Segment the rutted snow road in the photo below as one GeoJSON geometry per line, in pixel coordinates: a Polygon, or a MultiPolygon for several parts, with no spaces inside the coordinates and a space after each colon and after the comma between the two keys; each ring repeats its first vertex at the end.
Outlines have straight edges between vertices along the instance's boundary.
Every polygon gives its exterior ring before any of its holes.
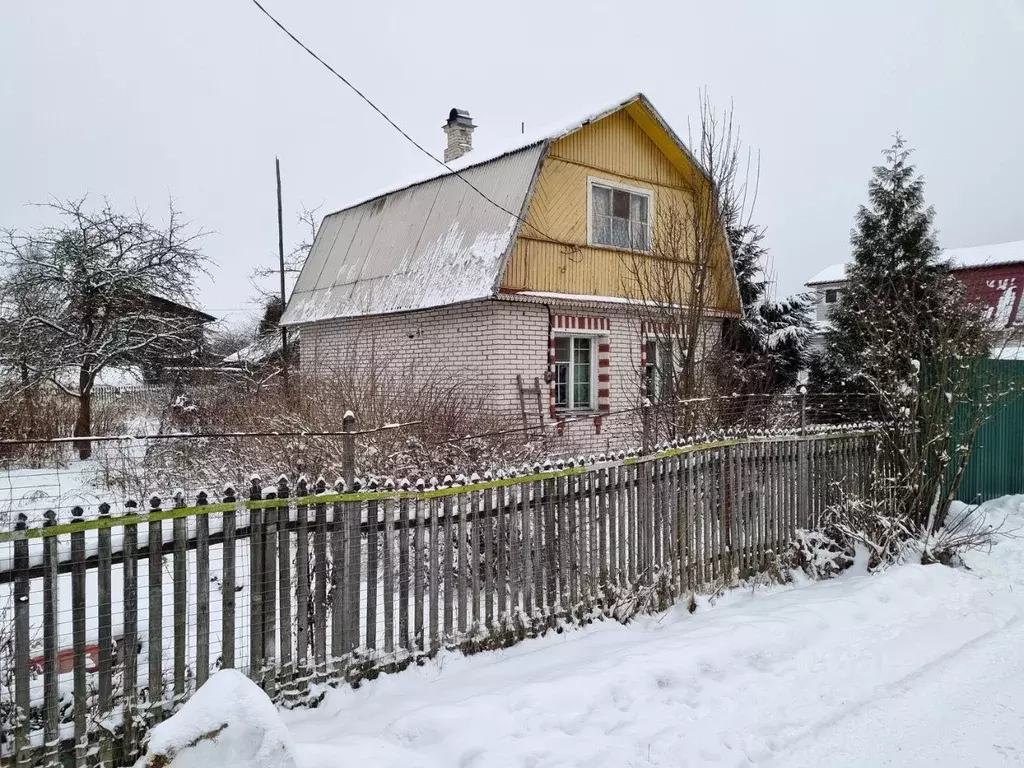
{"type": "MultiPolygon", "coordinates": [[[[407,767],[678,766],[965,766],[1015,765],[1024,762],[1024,541],[1006,538],[990,552],[971,555],[972,571],[905,565],[879,575],[851,573],[838,580],[791,589],[730,593],[714,607],[702,605],[694,616],[680,609],[624,627],[609,622],[470,658],[448,656],[423,667],[378,680],[359,689],[333,691],[318,710],[286,713],[285,720],[300,748],[301,768],[361,765],[407,767]]],[[[1024,496],[1001,503],[997,520],[1010,513],[1009,526],[1021,526],[1024,496]]]]}

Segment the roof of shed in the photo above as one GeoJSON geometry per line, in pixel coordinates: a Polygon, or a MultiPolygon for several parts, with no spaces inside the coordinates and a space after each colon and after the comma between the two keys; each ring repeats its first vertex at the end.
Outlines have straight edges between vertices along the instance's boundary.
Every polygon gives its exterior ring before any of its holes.
{"type": "Polygon", "coordinates": [[[337,318],[390,313],[437,307],[496,296],[505,262],[513,246],[546,150],[550,143],[638,102],[694,165],[700,166],[642,93],[567,125],[544,129],[529,136],[517,135],[507,145],[487,145],[484,135],[473,151],[450,163],[442,174],[408,181],[324,218],[280,322],[287,326],[337,318]]]}

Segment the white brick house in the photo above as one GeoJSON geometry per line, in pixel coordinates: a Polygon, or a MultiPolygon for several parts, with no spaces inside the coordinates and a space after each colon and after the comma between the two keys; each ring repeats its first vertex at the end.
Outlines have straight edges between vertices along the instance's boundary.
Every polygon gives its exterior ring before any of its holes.
{"type": "MultiPolygon", "coordinates": [[[[282,319],[283,325],[302,328],[304,371],[325,376],[333,371],[366,372],[381,366],[408,378],[433,378],[458,383],[492,413],[531,423],[584,416],[600,431],[602,416],[639,405],[654,364],[655,346],[647,343],[637,293],[630,288],[625,258],[645,258],[660,214],[671,206],[685,206],[688,187],[703,180],[698,164],[645,97],[640,94],[571,126],[471,165],[473,125],[467,113],[453,109],[445,128],[450,143],[445,158],[454,171],[381,195],[325,217],[282,319]],[[522,394],[540,382],[540,404],[536,394],[522,394]]],[[[718,341],[722,318],[738,316],[739,297],[728,251],[715,263],[704,333],[705,343],[718,341]]]]}

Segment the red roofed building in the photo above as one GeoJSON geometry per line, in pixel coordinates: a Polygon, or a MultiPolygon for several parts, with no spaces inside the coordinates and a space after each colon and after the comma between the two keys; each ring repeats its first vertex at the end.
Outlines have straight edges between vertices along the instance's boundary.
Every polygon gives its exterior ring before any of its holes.
{"type": "MultiPolygon", "coordinates": [[[[953,274],[965,284],[969,300],[979,303],[986,307],[994,329],[1006,332],[999,335],[1000,340],[1008,339],[1010,329],[1024,326],[1024,304],[1021,299],[1024,288],[1024,240],[998,244],[945,250],[943,256],[950,264],[953,274]]],[[[834,264],[823,270],[806,282],[806,286],[816,294],[816,317],[819,329],[811,346],[820,347],[827,326],[832,305],[839,301],[846,283],[846,264],[834,264]]]]}

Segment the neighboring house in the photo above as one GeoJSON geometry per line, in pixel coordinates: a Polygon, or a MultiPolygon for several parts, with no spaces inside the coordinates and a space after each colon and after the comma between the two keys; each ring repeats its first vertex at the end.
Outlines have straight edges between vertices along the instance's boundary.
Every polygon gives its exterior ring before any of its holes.
{"type": "Polygon", "coordinates": [[[160,344],[150,353],[144,351],[141,366],[146,384],[165,384],[173,380],[172,373],[184,369],[202,367],[209,363],[206,352],[205,325],[216,321],[215,317],[194,308],[155,294],[146,294],[145,299],[148,311],[167,320],[172,320],[179,326],[174,338],[161,340],[160,344]]]}
{"type": "MultiPolygon", "coordinates": [[[[1012,340],[1024,325],[1024,304],[1021,300],[1021,293],[1024,288],[1024,240],[998,244],[944,250],[943,257],[949,263],[953,274],[966,286],[968,299],[985,307],[996,334],[997,346],[1002,347],[1001,341],[1012,345],[1012,340]]],[[[818,331],[812,342],[812,348],[820,349],[823,345],[823,335],[828,326],[831,309],[840,300],[846,284],[846,264],[833,264],[821,271],[805,284],[816,295],[816,316],[818,331]]]]}
{"type": "MultiPolygon", "coordinates": [[[[304,372],[326,377],[355,370],[378,377],[385,368],[396,382],[431,377],[458,385],[489,411],[532,423],[569,415],[595,415],[638,405],[657,349],[645,336],[630,259],[652,259],[651,242],[658,234],[659,213],[684,208],[695,186],[705,181],[697,161],[645,97],[639,94],[569,127],[495,152],[474,163],[473,124],[467,112],[452,109],[444,128],[449,140],[444,157],[453,171],[383,194],[324,217],[281,321],[284,326],[301,328],[304,372]]],[[[740,300],[731,261],[725,246],[712,268],[710,308],[704,319],[704,338],[718,341],[723,318],[739,316],[740,300]]]]}
{"type": "MultiPolygon", "coordinates": [[[[262,372],[270,369],[274,372],[279,371],[282,365],[281,353],[282,349],[282,339],[280,331],[260,335],[251,343],[239,350],[223,358],[221,364],[225,367],[251,372],[262,372]]],[[[298,359],[300,338],[298,333],[289,333],[288,346],[289,368],[296,367],[298,359]]]]}

